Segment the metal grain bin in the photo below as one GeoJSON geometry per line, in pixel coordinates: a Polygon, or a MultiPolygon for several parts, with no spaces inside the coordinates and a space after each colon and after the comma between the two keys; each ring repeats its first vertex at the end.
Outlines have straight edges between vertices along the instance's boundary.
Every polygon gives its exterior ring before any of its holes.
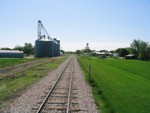
{"type": "Polygon", "coordinates": [[[35,57],[53,57],[54,55],[54,42],[49,40],[48,40],[39,39],[35,41],[35,57]]]}
{"type": "Polygon", "coordinates": [[[54,56],[57,56],[57,44],[58,43],[54,42],[54,56]]]}
{"type": "Polygon", "coordinates": [[[60,40],[58,40],[55,38],[53,39],[54,43],[54,56],[60,56],[60,40]]]}
{"type": "Polygon", "coordinates": [[[57,40],[58,45],[56,46],[58,47],[57,56],[60,56],[60,40],[57,40]]]}

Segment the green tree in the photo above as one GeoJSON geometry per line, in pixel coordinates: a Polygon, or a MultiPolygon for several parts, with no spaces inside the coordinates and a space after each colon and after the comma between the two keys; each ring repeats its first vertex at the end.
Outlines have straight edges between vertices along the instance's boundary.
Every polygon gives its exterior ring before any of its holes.
{"type": "Polygon", "coordinates": [[[126,50],[127,50],[129,54],[134,54],[134,50],[135,51],[132,47],[127,47],[126,50]]]}
{"type": "Polygon", "coordinates": [[[22,51],[24,50],[24,47],[19,45],[16,45],[13,49],[13,50],[17,50],[22,51]]]}
{"type": "Polygon", "coordinates": [[[138,57],[140,48],[141,40],[135,40],[135,38],[131,44],[131,48],[132,47],[134,51],[133,51],[136,57],[138,57]]]}
{"type": "Polygon", "coordinates": [[[90,49],[85,49],[84,48],[83,53],[91,53],[93,51],[90,49]]]}
{"type": "Polygon", "coordinates": [[[81,54],[83,52],[80,50],[76,50],[76,54],[81,54]]]}
{"type": "Polygon", "coordinates": [[[121,50],[120,48],[119,56],[122,57],[126,57],[124,56],[129,54],[127,50],[128,49],[123,48],[121,50]]]}
{"type": "Polygon", "coordinates": [[[110,51],[103,49],[105,50],[101,50],[98,52],[104,52],[108,53],[110,51]]]}
{"type": "Polygon", "coordinates": [[[142,60],[145,60],[150,59],[150,45],[148,43],[141,40],[133,40],[132,44],[131,42],[131,47],[132,47],[134,51],[133,52],[136,56],[138,58],[142,60]]]}
{"type": "Polygon", "coordinates": [[[0,50],[11,50],[11,48],[6,47],[2,47],[0,50]]]}
{"type": "Polygon", "coordinates": [[[138,58],[142,60],[147,60],[148,58],[148,53],[149,55],[148,50],[148,43],[141,41],[141,42],[139,50],[138,58]]]}
{"type": "Polygon", "coordinates": [[[120,52],[122,48],[119,48],[114,51],[117,53],[119,53],[120,52]]]}
{"type": "Polygon", "coordinates": [[[24,46],[24,50],[23,50],[26,55],[27,53],[27,56],[33,53],[33,49],[34,51],[32,44],[30,43],[25,43],[24,46]]]}

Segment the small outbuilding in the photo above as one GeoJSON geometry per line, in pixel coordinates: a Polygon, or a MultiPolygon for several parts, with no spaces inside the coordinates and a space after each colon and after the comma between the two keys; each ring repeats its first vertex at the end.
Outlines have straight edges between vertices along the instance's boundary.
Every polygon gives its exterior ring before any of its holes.
{"type": "Polygon", "coordinates": [[[125,55],[125,59],[136,59],[136,56],[133,54],[127,54],[129,55],[125,55]]]}
{"type": "Polygon", "coordinates": [[[113,55],[109,52],[97,52],[95,53],[99,56],[110,56],[113,55]]]}
{"type": "Polygon", "coordinates": [[[13,50],[0,50],[0,58],[23,58],[23,51],[13,50]]]}

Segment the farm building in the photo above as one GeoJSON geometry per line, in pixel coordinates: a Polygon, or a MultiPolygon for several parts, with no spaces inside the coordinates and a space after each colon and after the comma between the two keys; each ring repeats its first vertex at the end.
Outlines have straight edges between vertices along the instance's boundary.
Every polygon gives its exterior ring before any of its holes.
{"type": "Polygon", "coordinates": [[[133,54],[129,54],[125,56],[125,59],[136,59],[136,56],[133,54]]]}
{"type": "Polygon", "coordinates": [[[16,51],[12,50],[0,50],[0,58],[23,58],[23,51],[22,51],[14,50],[16,51]]]}
{"type": "Polygon", "coordinates": [[[97,52],[95,53],[99,56],[110,56],[113,55],[109,52],[97,52]]]}

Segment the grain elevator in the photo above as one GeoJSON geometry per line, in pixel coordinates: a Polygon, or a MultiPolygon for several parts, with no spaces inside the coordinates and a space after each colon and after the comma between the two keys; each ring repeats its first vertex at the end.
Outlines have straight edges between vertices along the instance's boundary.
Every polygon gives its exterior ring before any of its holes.
{"type": "Polygon", "coordinates": [[[41,21],[39,19],[38,24],[38,38],[35,42],[35,57],[51,57],[60,56],[60,40],[57,40],[55,37],[54,39],[50,37],[50,36],[44,27],[41,21]]]}

